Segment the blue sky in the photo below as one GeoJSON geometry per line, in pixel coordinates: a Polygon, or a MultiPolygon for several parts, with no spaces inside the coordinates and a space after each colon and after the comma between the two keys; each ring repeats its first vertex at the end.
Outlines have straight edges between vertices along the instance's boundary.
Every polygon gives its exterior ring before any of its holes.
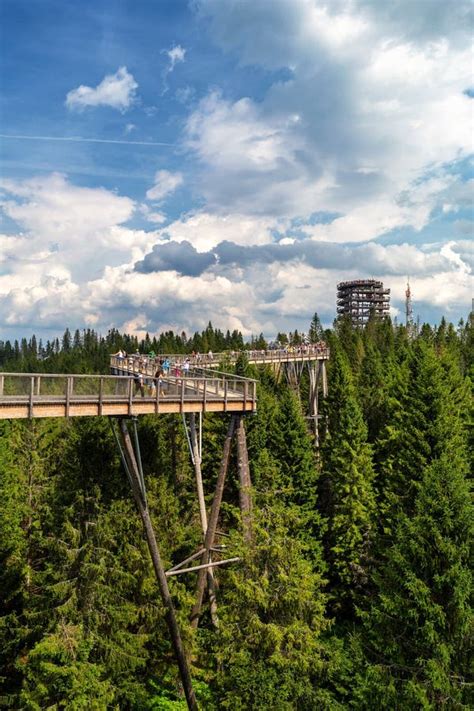
{"type": "Polygon", "coordinates": [[[47,337],[69,327],[119,328],[139,333],[167,328],[194,331],[211,321],[221,327],[269,335],[286,328],[305,330],[315,309],[327,324],[334,318],[336,282],[357,277],[381,277],[392,290],[392,316],[401,316],[406,276],[410,275],[416,315],[435,323],[443,314],[455,322],[468,313],[472,294],[472,88],[469,28],[472,24],[472,4],[463,0],[392,0],[388,4],[367,0],[177,0],[67,3],[47,0],[3,0],[1,23],[0,339],[36,333],[47,337]]]}

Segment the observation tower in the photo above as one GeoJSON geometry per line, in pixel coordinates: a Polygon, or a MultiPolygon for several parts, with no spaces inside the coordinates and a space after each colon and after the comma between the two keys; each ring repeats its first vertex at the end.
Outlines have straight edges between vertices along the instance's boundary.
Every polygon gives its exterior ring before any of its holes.
{"type": "Polygon", "coordinates": [[[349,316],[354,327],[360,327],[364,326],[372,315],[376,318],[380,320],[388,316],[390,303],[390,289],[384,288],[383,282],[371,279],[367,280],[358,280],[342,282],[337,285],[337,311],[338,315],[345,315],[349,316]]]}

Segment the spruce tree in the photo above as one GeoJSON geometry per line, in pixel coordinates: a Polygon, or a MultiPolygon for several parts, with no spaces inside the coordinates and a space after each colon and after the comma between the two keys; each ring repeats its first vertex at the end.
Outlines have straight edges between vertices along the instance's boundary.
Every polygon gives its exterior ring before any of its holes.
{"type": "Polygon", "coordinates": [[[321,340],[322,340],[323,336],[323,330],[321,322],[317,312],[315,312],[310,325],[308,335],[310,343],[316,343],[321,340]]]}
{"type": "Polygon", "coordinates": [[[219,708],[240,711],[251,709],[274,709],[278,711],[325,709],[336,708],[330,694],[321,686],[327,664],[324,634],[328,627],[325,611],[324,581],[317,567],[311,564],[305,547],[293,532],[305,523],[298,517],[298,506],[286,505],[274,496],[267,496],[266,505],[257,506],[254,516],[254,542],[252,547],[246,547],[241,550],[242,563],[223,573],[222,595],[219,610],[221,629],[218,638],[211,647],[216,666],[214,683],[219,708]]]}
{"type": "Polygon", "coordinates": [[[386,421],[387,411],[387,371],[383,364],[382,359],[372,340],[367,340],[365,347],[365,352],[358,381],[358,392],[364,418],[368,431],[368,442],[374,443],[386,421]]]}
{"type": "Polygon", "coordinates": [[[376,457],[378,464],[378,483],[382,523],[387,535],[393,529],[399,510],[410,512],[422,473],[425,467],[445,453],[457,461],[463,441],[467,406],[467,386],[460,376],[459,370],[447,361],[444,368],[431,344],[421,339],[413,345],[407,360],[400,365],[398,376],[393,386],[386,425],[376,445],[376,457]]]}
{"type": "Polygon", "coordinates": [[[371,455],[371,449],[367,442],[367,431],[357,399],[349,366],[345,354],[336,346],[332,351],[329,379],[329,391],[324,410],[326,414],[328,431],[323,443],[322,454],[321,505],[323,515],[327,518],[327,531],[324,540],[334,607],[351,614],[353,601],[357,598],[359,590],[367,584],[368,571],[368,559],[373,532],[375,508],[373,485],[374,476],[371,455]]]}
{"type": "Polygon", "coordinates": [[[367,660],[358,678],[355,707],[360,708],[434,709],[472,709],[474,695],[470,675],[470,640],[473,630],[472,603],[473,583],[472,579],[474,515],[466,474],[467,464],[453,461],[449,455],[444,455],[425,467],[413,506],[413,515],[400,514],[396,528],[393,543],[387,552],[386,560],[375,578],[377,593],[368,612],[363,613],[364,628],[359,637],[359,643],[367,660]]]}

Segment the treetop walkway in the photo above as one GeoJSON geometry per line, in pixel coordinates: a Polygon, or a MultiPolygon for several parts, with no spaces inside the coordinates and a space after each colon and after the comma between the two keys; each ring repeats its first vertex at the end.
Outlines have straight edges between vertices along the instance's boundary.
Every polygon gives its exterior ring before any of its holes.
{"type": "Polygon", "coordinates": [[[191,372],[185,376],[145,377],[141,374],[105,375],[51,374],[29,373],[0,373],[0,419],[93,416],[133,416],[145,414],[222,412],[252,412],[256,410],[256,381],[238,376],[214,373],[206,374],[191,372]]]}
{"type": "Polygon", "coordinates": [[[112,355],[110,361],[112,375],[91,375],[35,373],[0,373],[0,419],[93,416],[133,416],[145,414],[176,413],[230,412],[237,413],[254,412],[257,406],[256,381],[216,370],[222,364],[234,365],[243,352],[250,364],[269,364],[275,366],[329,360],[329,348],[323,343],[270,350],[252,350],[202,354],[112,355]],[[155,377],[158,367],[164,369],[160,377],[155,377]]]}
{"type": "Polygon", "coordinates": [[[216,368],[224,364],[234,365],[243,354],[249,363],[257,365],[293,363],[298,362],[325,361],[329,360],[330,350],[324,341],[319,343],[274,349],[252,349],[240,351],[231,350],[222,352],[214,353],[210,351],[206,353],[160,354],[141,354],[137,352],[133,354],[112,354],[111,359],[111,371],[143,372],[149,374],[161,363],[168,361],[172,367],[182,366],[186,360],[195,368],[216,368]]]}

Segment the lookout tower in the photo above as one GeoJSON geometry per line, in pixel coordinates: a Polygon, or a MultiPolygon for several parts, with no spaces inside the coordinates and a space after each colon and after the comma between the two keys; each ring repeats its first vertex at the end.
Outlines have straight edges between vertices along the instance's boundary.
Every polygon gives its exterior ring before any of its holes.
{"type": "Polygon", "coordinates": [[[371,280],[358,280],[342,282],[337,285],[337,311],[338,315],[345,315],[349,316],[354,327],[360,327],[365,325],[368,321],[371,315],[380,320],[388,316],[390,300],[390,289],[385,289],[382,281],[371,280]]]}

